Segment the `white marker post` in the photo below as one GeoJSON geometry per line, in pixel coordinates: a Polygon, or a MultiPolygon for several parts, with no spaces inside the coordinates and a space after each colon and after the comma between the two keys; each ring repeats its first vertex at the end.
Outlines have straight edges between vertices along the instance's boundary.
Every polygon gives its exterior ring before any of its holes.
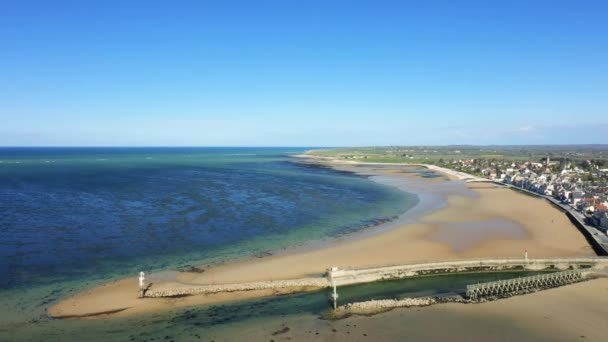
{"type": "Polygon", "coordinates": [[[145,287],[144,289],[145,279],[145,274],[142,270],[139,274],[139,282],[140,294],[140,298],[142,298],[144,297],[144,293],[145,287]]]}
{"type": "Polygon", "coordinates": [[[337,301],[338,297],[336,285],[335,280],[333,277],[333,271],[337,271],[337,267],[332,267],[329,273],[331,284],[333,288],[333,292],[331,296],[331,297],[333,301],[333,309],[335,310],[337,307],[337,301]]]}
{"type": "Polygon", "coordinates": [[[524,256],[526,262],[528,262],[528,251],[526,247],[525,251],[524,256]]]}
{"type": "Polygon", "coordinates": [[[337,301],[338,297],[337,290],[335,282],[332,277],[333,294],[332,292],[333,305],[334,311],[337,307],[337,301]]]}

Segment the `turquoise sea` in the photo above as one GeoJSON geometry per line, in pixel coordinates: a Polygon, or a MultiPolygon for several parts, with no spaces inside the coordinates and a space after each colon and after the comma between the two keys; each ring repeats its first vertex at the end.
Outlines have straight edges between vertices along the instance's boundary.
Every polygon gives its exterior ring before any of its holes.
{"type": "Polygon", "coordinates": [[[63,336],[74,329],[99,329],[95,337],[103,341],[105,335],[120,339],[124,338],[106,323],[49,319],[44,312],[47,307],[62,297],[106,281],[136,274],[140,270],[182,269],[194,265],[220,262],[244,256],[260,254],[314,240],[322,240],[353,231],[399,215],[417,202],[417,197],[352,174],[294,163],[291,155],[303,152],[306,148],[0,148],[0,301],[3,311],[0,315],[0,340],[58,338],[51,332],[57,330],[63,336]]]}

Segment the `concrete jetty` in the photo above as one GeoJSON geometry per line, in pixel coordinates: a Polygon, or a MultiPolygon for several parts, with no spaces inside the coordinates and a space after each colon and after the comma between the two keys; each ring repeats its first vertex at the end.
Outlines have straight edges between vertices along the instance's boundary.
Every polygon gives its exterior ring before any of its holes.
{"type": "Polygon", "coordinates": [[[208,294],[224,292],[249,291],[271,289],[276,290],[283,289],[324,288],[329,287],[330,283],[326,278],[320,277],[315,278],[306,278],[287,280],[278,280],[253,282],[230,284],[204,285],[173,282],[169,283],[152,284],[145,294],[145,297],[151,297],[155,298],[162,297],[175,297],[202,294],[208,294]]]}
{"type": "Polygon", "coordinates": [[[397,279],[416,276],[438,274],[469,272],[504,271],[513,270],[527,270],[536,271],[550,269],[558,270],[579,269],[595,269],[608,267],[608,257],[587,257],[585,258],[563,258],[529,259],[522,258],[512,259],[486,259],[430,262],[360,269],[342,269],[329,271],[339,286],[370,282],[382,280],[397,279]]]}
{"type": "Polygon", "coordinates": [[[145,292],[145,297],[170,297],[227,292],[261,290],[269,289],[274,290],[286,289],[295,292],[306,290],[327,288],[331,286],[330,278],[334,281],[337,286],[341,286],[385,280],[396,279],[426,275],[468,272],[484,272],[516,270],[567,270],[572,269],[593,271],[602,270],[608,268],[608,257],[588,257],[583,258],[515,259],[484,259],[423,262],[391,266],[385,266],[361,269],[343,269],[331,268],[327,270],[326,277],[318,277],[226,284],[195,284],[183,283],[175,281],[152,283],[145,292]]]}

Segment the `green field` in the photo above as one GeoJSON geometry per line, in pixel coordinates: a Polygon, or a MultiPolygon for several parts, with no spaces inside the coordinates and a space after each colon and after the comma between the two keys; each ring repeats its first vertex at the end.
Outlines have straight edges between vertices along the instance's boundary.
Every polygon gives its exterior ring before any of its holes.
{"type": "Polygon", "coordinates": [[[431,164],[454,160],[479,159],[517,161],[540,161],[549,158],[554,161],[561,160],[576,162],[588,160],[608,160],[608,145],[534,145],[526,146],[516,145],[512,146],[396,146],[374,147],[338,148],[315,150],[308,153],[315,155],[350,160],[356,160],[368,162],[401,163],[426,163],[431,164]]]}

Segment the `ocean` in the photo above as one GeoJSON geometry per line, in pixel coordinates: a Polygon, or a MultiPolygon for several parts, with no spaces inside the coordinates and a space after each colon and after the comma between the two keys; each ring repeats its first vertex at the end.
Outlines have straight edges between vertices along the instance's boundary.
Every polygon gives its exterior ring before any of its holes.
{"type": "MultiPolygon", "coordinates": [[[[0,304],[4,309],[0,316],[0,341],[6,336],[21,339],[53,338],[53,331],[61,331],[97,329],[98,339],[103,340],[105,329],[109,329],[107,337],[122,339],[123,335],[98,322],[48,319],[44,310],[60,298],[107,281],[135,275],[141,270],[149,272],[167,269],[180,270],[196,265],[223,262],[243,257],[259,255],[311,241],[323,241],[398,216],[417,202],[416,196],[371,181],[365,177],[323,168],[294,163],[291,156],[303,152],[306,148],[0,148],[0,304]]],[[[128,321],[112,321],[114,325],[128,325],[128,321]]]]}

